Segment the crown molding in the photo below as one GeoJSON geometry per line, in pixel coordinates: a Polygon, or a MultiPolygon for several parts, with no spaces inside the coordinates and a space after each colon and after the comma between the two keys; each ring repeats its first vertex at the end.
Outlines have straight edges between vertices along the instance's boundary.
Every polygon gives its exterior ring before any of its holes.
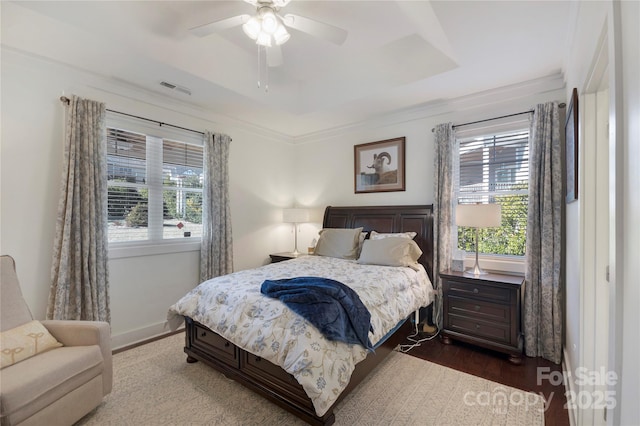
{"type": "Polygon", "coordinates": [[[456,98],[434,101],[372,117],[366,120],[294,137],[294,143],[299,144],[312,143],[341,135],[348,132],[354,132],[365,129],[384,127],[446,114],[485,108],[558,90],[564,89],[565,85],[563,74],[559,71],[548,76],[480,92],[456,98]]]}

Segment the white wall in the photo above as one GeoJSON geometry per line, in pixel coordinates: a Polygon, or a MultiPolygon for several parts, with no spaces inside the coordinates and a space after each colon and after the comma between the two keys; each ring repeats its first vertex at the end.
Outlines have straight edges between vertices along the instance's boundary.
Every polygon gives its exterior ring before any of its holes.
{"type": "MultiPolygon", "coordinates": [[[[186,104],[181,104],[158,95],[141,92],[108,79],[20,53],[3,47],[1,68],[2,86],[1,111],[1,199],[0,252],[15,257],[24,296],[36,318],[44,319],[49,291],[49,277],[62,170],[64,109],[58,98],[63,92],[106,102],[108,108],[197,130],[208,130],[227,133],[233,138],[230,151],[231,209],[233,217],[234,257],[235,270],[244,269],[268,263],[268,253],[289,250],[290,227],[281,223],[280,208],[292,205],[293,183],[292,165],[294,152],[290,141],[280,140],[230,125],[186,104]]],[[[199,251],[174,254],[111,259],[109,265],[111,289],[112,333],[115,347],[154,335],[163,331],[167,308],[199,282],[199,251]]]]}
{"type": "Polygon", "coordinates": [[[616,95],[622,95],[622,107],[623,131],[621,144],[623,148],[622,198],[623,212],[623,221],[621,225],[623,243],[622,248],[623,256],[620,273],[622,290],[622,323],[621,338],[616,349],[621,350],[619,410],[611,421],[619,420],[619,424],[640,424],[640,366],[638,360],[640,349],[640,291],[637,272],[640,255],[640,191],[638,187],[640,179],[640,104],[640,10],[640,2],[620,2],[621,31],[621,51],[618,57],[618,66],[622,67],[622,85],[616,95]]]}
{"type": "MultiPolygon", "coordinates": [[[[566,243],[565,262],[565,293],[566,297],[565,314],[565,352],[569,368],[574,369],[581,365],[580,355],[581,345],[580,337],[581,323],[581,306],[580,302],[582,294],[580,277],[581,267],[580,253],[583,242],[581,238],[582,219],[580,211],[581,201],[565,204],[565,239],[566,243]]],[[[584,100],[582,96],[591,68],[596,49],[602,30],[606,23],[606,16],[607,6],[606,2],[581,2],[579,5],[575,30],[566,66],[566,99],[570,99],[573,88],[577,88],[580,96],[579,105],[580,122],[584,124],[584,108],[580,106],[584,100]]],[[[585,171],[584,163],[580,163],[578,167],[579,171],[579,201],[581,190],[584,194],[585,187],[583,179],[585,171]]],[[[578,147],[584,145],[584,133],[582,128],[579,132],[578,147]]],[[[583,154],[579,149],[581,162],[584,158],[583,154]]]]}
{"type": "MultiPolygon", "coordinates": [[[[640,2],[580,2],[574,34],[566,66],[567,94],[575,86],[582,95],[586,87],[594,59],[597,55],[597,44],[603,27],[608,38],[610,109],[610,160],[609,164],[610,196],[613,201],[610,205],[609,215],[613,218],[610,241],[610,263],[611,267],[609,333],[609,369],[617,374],[618,383],[608,388],[614,392],[616,407],[607,413],[607,423],[614,425],[640,424],[640,370],[637,362],[640,342],[640,316],[638,308],[640,304],[640,291],[637,282],[637,265],[640,258],[640,192],[636,189],[640,178],[638,164],[640,157],[640,85],[639,79],[640,71],[640,33],[638,27],[640,20],[640,2]]],[[[580,329],[585,307],[580,304],[595,302],[582,300],[585,293],[578,271],[588,269],[587,260],[580,257],[581,243],[580,224],[584,216],[579,203],[569,204],[566,212],[567,228],[567,308],[566,351],[574,373],[582,362],[578,354],[581,350],[580,329]]],[[[585,416],[590,425],[600,423],[604,419],[585,416]]],[[[592,331],[584,328],[583,335],[590,339],[592,331]]],[[[583,416],[575,415],[579,422],[583,416]]]]}

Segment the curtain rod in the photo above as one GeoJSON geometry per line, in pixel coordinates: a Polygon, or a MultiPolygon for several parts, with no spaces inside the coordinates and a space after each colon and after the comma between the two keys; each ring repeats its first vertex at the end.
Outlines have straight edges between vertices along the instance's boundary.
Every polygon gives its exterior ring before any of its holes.
{"type": "MultiPolygon", "coordinates": [[[[106,111],[139,119],[151,122],[156,123],[161,127],[163,126],[167,126],[199,134],[204,135],[204,132],[199,131],[183,127],[162,122],[155,120],[126,113],[108,109],[106,111]]],[[[70,103],[70,99],[64,96],[60,96],[60,101],[68,105],[70,103]]]]}
{"type": "MultiPolygon", "coordinates": [[[[468,125],[480,123],[499,119],[511,117],[520,115],[533,113],[535,111],[532,109],[530,110],[521,112],[507,115],[480,120],[477,121],[464,123],[456,125],[453,125],[452,128],[455,128],[468,125]]],[[[566,105],[565,103],[561,103],[558,106],[563,109],[566,105]]],[[[432,128],[431,131],[434,132],[436,128],[432,128]]]]}

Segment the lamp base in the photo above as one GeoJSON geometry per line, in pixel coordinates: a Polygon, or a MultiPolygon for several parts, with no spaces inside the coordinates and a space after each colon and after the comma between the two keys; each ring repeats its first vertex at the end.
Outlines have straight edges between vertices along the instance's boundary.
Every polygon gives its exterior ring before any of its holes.
{"type": "Polygon", "coordinates": [[[488,272],[484,270],[480,269],[470,268],[464,271],[464,275],[468,276],[477,277],[488,274],[488,272]]]}
{"type": "Polygon", "coordinates": [[[464,275],[478,277],[489,273],[485,271],[479,267],[478,256],[478,242],[479,238],[478,231],[478,227],[475,230],[475,264],[473,268],[468,269],[464,271],[464,275]]]}
{"type": "Polygon", "coordinates": [[[473,268],[466,269],[464,272],[464,275],[469,276],[479,277],[479,276],[488,274],[488,272],[480,268],[476,256],[476,262],[473,268]]]}

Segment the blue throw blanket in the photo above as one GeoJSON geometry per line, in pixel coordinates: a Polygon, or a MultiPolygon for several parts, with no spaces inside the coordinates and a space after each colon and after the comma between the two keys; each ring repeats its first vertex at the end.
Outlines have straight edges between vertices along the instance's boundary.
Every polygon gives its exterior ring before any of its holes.
{"type": "Polygon", "coordinates": [[[367,333],[373,330],[370,321],[371,315],[354,290],[342,283],[331,279],[316,277],[297,277],[288,279],[274,280],[265,280],[261,287],[261,293],[269,297],[278,299],[288,306],[291,310],[303,317],[321,331],[328,340],[335,340],[353,344],[360,344],[369,350],[374,350],[367,333]]]}

